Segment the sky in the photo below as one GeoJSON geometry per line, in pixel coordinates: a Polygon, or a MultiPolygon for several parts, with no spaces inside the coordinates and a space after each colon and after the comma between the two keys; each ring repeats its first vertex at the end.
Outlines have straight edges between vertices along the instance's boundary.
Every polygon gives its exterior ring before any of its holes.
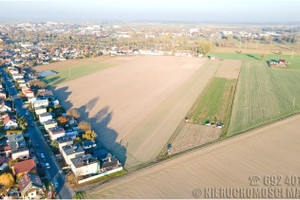
{"type": "Polygon", "coordinates": [[[253,1],[245,0],[146,0],[68,0],[35,0],[31,1],[21,0],[0,0],[0,20],[83,20],[126,21],[144,21],[167,22],[191,22],[242,23],[300,23],[300,0],[251,0],[253,1]]]}

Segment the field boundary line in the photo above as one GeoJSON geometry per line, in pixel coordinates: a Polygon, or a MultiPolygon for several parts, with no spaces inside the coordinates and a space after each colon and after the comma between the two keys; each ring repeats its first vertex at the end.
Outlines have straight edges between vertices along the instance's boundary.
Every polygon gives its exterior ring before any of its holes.
{"type": "MultiPolygon", "coordinates": [[[[156,160],[158,160],[164,156],[166,152],[165,152],[167,148],[168,144],[169,144],[175,140],[175,139],[178,135],[186,122],[185,123],[185,119],[182,119],[182,120],[177,126],[175,130],[167,142],[163,147],[159,153],[155,157],[156,160]]],[[[210,86],[212,82],[215,77],[215,75],[220,66],[220,62],[219,65],[211,78],[208,83],[205,87],[204,89],[199,95],[196,100],[186,114],[186,116],[190,115],[196,108],[198,103],[199,103],[206,92],[210,86]]]]}

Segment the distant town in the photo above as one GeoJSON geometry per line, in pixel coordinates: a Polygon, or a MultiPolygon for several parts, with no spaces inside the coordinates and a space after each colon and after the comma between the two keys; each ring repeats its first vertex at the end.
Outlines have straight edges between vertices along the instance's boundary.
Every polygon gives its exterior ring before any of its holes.
{"type": "Polygon", "coordinates": [[[238,28],[222,29],[222,27],[204,27],[169,26],[171,28],[164,28],[159,23],[149,27],[140,24],[102,25],[80,25],[52,22],[39,23],[4,24],[0,25],[0,65],[10,65],[23,68],[36,66],[69,59],[81,59],[106,55],[164,55],[187,56],[197,56],[201,57],[209,52],[216,47],[230,47],[237,46],[239,49],[248,48],[252,45],[257,45],[263,43],[268,44],[274,41],[280,44],[295,44],[297,39],[296,34],[299,30],[299,26],[282,26],[251,28],[246,29],[242,27],[238,28]]]}

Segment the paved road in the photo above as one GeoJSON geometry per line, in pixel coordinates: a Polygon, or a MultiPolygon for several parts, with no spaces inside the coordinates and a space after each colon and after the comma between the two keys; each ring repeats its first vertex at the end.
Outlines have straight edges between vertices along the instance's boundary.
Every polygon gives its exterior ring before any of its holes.
{"type": "Polygon", "coordinates": [[[60,185],[57,189],[58,193],[62,199],[72,199],[74,193],[73,189],[70,188],[65,176],[62,170],[52,152],[48,150],[48,146],[41,133],[35,123],[31,114],[26,115],[27,109],[23,109],[23,101],[17,96],[18,92],[16,88],[7,74],[2,67],[1,71],[3,75],[6,87],[15,104],[15,107],[19,115],[25,117],[27,122],[28,122],[27,131],[26,131],[33,145],[37,155],[43,166],[49,180],[51,180],[56,177],[60,185]],[[43,162],[40,156],[42,152],[45,156],[46,162],[43,162]],[[47,161],[51,167],[48,171],[44,165],[47,161]],[[32,123],[35,126],[31,126],[32,123]]]}

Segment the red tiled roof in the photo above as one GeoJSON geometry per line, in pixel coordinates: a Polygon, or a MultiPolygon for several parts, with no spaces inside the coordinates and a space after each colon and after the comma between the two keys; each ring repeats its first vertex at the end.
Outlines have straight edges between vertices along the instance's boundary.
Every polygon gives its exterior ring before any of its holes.
{"type": "Polygon", "coordinates": [[[22,161],[14,164],[13,166],[14,172],[16,175],[22,173],[28,172],[32,170],[36,169],[36,164],[34,160],[35,159],[30,159],[28,160],[22,161]]]}
{"type": "Polygon", "coordinates": [[[15,118],[9,114],[8,114],[3,115],[5,116],[3,120],[3,124],[5,125],[10,121],[15,118]]]}
{"type": "Polygon", "coordinates": [[[34,93],[34,91],[30,89],[26,89],[22,92],[25,93],[34,93]]]}
{"type": "Polygon", "coordinates": [[[6,146],[5,145],[4,150],[10,150],[11,148],[11,146],[6,146]]]}

